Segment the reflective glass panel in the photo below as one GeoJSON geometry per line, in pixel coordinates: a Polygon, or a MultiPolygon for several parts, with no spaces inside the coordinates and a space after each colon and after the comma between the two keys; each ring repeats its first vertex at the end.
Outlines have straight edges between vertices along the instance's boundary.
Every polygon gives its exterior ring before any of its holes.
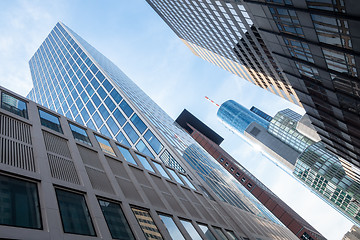
{"type": "Polygon", "coordinates": [[[147,127],[144,123],[138,116],[136,113],[131,117],[131,120],[135,126],[141,134],[147,129],[147,127]]]}
{"type": "Polygon", "coordinates": [[[83,195],[70,192],[58,189],[56,189],[56,194],[58,202],[63,228],[65,233],[70,233],[77,234],[95,236],[96,234],[92,222],[91,217],[86,204],[85,199],[83,195]]]}
{"type": "Polygon", "coordinates": [[[151,158],[155,158],[154,156],[142,140],[138,140],[140,141],[136,144],[136,147],[138,151],[147,155],[151,157],[151,158]]]}
{"type": "Polygon", "coordinates": [[[199,234],[194,227],[190,221],[184,220],[180,220],[180,221],[183,225],[186,230],[189,234],[191,236],[192,240],[202,240],[201,236],[199,234]]]}
{"type": "Polygon", "coordinates": [[[129,147],[131,147],[130,143],[129,143],[122,132],[119,132],[117,136],[116,137],[117,141],[120,143],[129,147]]]}
{"type": "Polygon", "coordinates": [[[17,115],[21,116],[25,118],[28,118],[27,107],[26,102],[20,100],[4,92],[2,92],[1,95],[1,108],[2,108],[17,115]]]}
{"type": "Polygon", "coordinates": [[[194,187],[194,186],[187,177],[187,176],[180,174],[179,174],[183,181],[186,182],[189,187],[195,190],[197,189],[194,187]]]}
{"type": "Polygon", "coordinates": [[[213,234],[206,225],[200,224],[198,224],[199,228],[202,230],[206,237],[210,240],[216,240],[215,236],[213,234]]]}
{"type": "Polygon", "coordinates": [[[183,185],[185,184],[181,181],[181,180],[177,175],[175,171],[169,168],[168,169],[168,170],[175,180],[179,183],[183,185]]]}
{"type": "Polygon", "coordinates": [[[100,146],[103,151],[114,156],[116,156],[116,155],[111,146],[108,140],[105,139],[99,136],[95,135],[96,138],[100,146]]]}
{"type": "Polygon", "coordinates": [[[184,239],[185,240],[183,236],[180,231],[171,217],[163,215],[159,215],[161,219],[166,227],[169,233],[172,238],[173,239],[180,240],[184,239]]]}
{"type": "Polygon", "coordinates": [[[41,123],[42,125],[51,129],[58,132],[62,133],[62,130],[59,119],[58,117],[54,115],[44,111],[40,109],[39,108],[39,112],[41,123]]]}
{"type": "Polygon", "coordinates": [[[139,137],[138,135],[129,123],[127,123],[124,127],[123,129],[132,142],[135,143],[139,137]]]}
{"type": "Polygon", "coordinates": [[[72,132],[74,139],[78,140],[79,141],[89,145],[92,146],[91,142],[87,134],[86,130],[75,125],[71,123],[69,123],[70,128],[72,132]]]}
{"type": "Polygon", "coordinates": [[[111,234],[113,239],[128,239],[130,240],[135,239],[132,233],[128,223],[119,204],[114,203],[103,200],[98,200],[102,211],[111,234]]]}
{"type": "Polygon", "coordinates": [[[230,231],[231,230],[226,230],[227,234],[229,235],[231,240],[237,240],[239,239],[235,236],[234,232],[230,231]]]}
{"type": "Polygon", "coordinates": [[[131,154],[128,149],[122,147],[117,145],[118,148],[121,153],[126,161],[134,164],[137,165],[137,164],[135,160],[131,154]]]}
{"type": "Polygon", "coordinates": [[[0,175],[0,225],[5,225],[30,228],[41,229],[42,227],[39,205],[39,202],[36,184],[18,179],[2,175],[0,175]]]}
{"type": "Polygon", "coordinates": [[[152,172],[154,172],[154,171],[147,159],[145,157],[138,154],[137,155],[137,156],[141,163],[144,167],[146,169],[152,172]]]}
{"type": "Polygon", "coordinates": [[[130,117],[133,112],[132,108],[131,108],[125,100],[123,100],[120,104],[121,109],[123,110],[126,116],[130,117]]]}
{"type": "Polygon", "coordinates": [[[132,208],[132,210],[141,228],[142,229],[147,240],[152,240],[154,239],[161,240],[163,239],[149,212],[145,210],[141,210],[136,208],[132,208]]]}
{"type": "Polygon", "coordinates": [[[169,179],[171,178],[169,176],[164,169],[161,164],[158,163],[153,161],[153,163],[162,176],[169,179]]]}
{"type": "Polygon", "coordinates": [[[145,140],[149,143],[153,150],[158,154],[159,154],[163,147],[161,143],[160,142],[150,130],[148,130],[145,134],[144,136],[145,140]]]}

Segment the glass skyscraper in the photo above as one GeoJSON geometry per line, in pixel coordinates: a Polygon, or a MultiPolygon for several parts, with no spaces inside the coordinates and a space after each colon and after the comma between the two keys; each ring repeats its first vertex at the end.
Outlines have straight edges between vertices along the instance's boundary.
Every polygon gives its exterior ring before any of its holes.
{"type": "MultiPolygon", "coordinates": [[[[115,65],[74,32],[62,23],[58,23],[45,40],[30,61],[30,66],[34,87],[28,96],[32,99],[54,110],[111,138],[115,139],[120,143],[132,147],[154,159],[159,159],[167,165],[177,170],[188,174],[195,170],[200,176],[193,180],[208,185],[221,200],[255,215],[278,222],[267,209],[256,207],[260,204],[253,196],[245,195],[246,191],[242,185],[234,183],[228,177],[226,171],[217,166],[218,164],[212,157],[197,147],[197,143],[183,130],[177,127],[172,119],[150,98],[115,65]],[[209,174],[204,177],[205,172],[209,174]]],[[[211,196],[201,184],[192,184],[190,175],[183,179],[194,189],[198,189],[211,196]]]]}
{"type": "Polygon", "coordinates": [[[264,118],[236,102],[232,100],[228,100],[222,104],[218,110],[217,115],[220,120],[221,121],[234,132],[238,132],[239,134],[243,134],[246,129],[252,122],[256,122],[266,129],[269,125],[269,121],[264,119],[264,118]]]}
{"type": "Polygon", "coordinates": [[[236,75],[260,87],[289,101],[301,106],[297,96],[288,81],[271,55],[249,15],[241,1],[207,0],[181,0],[177,1],[165,0],[147,0],[148,3],[195,55],[236,75]]]}

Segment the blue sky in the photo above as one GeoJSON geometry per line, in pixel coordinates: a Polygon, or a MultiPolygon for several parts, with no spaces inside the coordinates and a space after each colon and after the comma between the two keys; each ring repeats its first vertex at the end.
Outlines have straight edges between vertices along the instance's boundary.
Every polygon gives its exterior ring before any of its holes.
{"type": "Polygon", "coordinates": [[[32,87],[28,61],[57,22],[61,21],[76,32],[116,64],[174,119],[186,108],[226,139],[221,145],[244,166],[326,237],[330,239],[340,239],[352,226],[351,222],[334,210],[297,182],[252,148],[239,137],[229,131],[216,118],[217,108],[205,100],[204,95],[208,96],[220,104],[229,99],[233,99],[246,107],[256,106],[272,116],[278,111],[288,107],[302,114],[304,113],[302,109],[219,68],[195,56],[176,36],[171,30],[144,0],[118,1],[72,0],[28,1],[2,0],[0,4],[0,85],[25,96],[32,87]]]}

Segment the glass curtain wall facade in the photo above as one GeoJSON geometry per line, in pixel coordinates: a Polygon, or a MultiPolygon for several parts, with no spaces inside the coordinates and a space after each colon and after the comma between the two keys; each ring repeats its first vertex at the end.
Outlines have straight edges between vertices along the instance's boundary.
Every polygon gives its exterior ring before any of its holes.
{"type": "MultiPolygon", "coordinates": [[[[35,88],[28,94],[30,98],[72,119],[124,144],[132,147],[154,159],[159,159],[167,165],[187,174],[192,171],[189,153],[185,151],[189,146],[196,143],[186,132],[176,126],[171,118],[114,64],[74,32],[63,24],[58,23],[29,62],[35,88]]],[[[229,200],[229,194],[241,199],[248,198],[238,189],[243,186],[235,187],[227,183],[227,176],[217,170],[206,182],[220,196],[222,200],[242,209],[264,217],[271,214],[263,209],[259,210],[251,200],[241,200],[247,204],[241,205],[229,200]],[[220,180],[223,184],[217,185],[220,180]]],[[[215,159],[196,148],[197,154],[204,156],[202,160],[204,164],[217,164],[215,159]]],[[[104,151],[110,149],[104,142],[101,146],[104,151]]]]}
{"type": "Polygon", "coordinates": [[[241,2],[237,1],[211,0],[183,0],[179,1],[163,0],[146,0],[149,4],[189,48],[196,55],[236,75],[289,101],[301,106],[297,96],[270,53],[253,24],[251,19],[241,2]]]}
{"type": "Polygon", "coordinates": [[[256,122],[265,128],[269,127],[269,122],[257,114],[253,112],[236,102],[232,100],[228,100],[221,105],[217,113],[217,115],[221,122],[222,122],[233,131],[238,133],[243,134],[246,129],[252,122],[256,122]]]}
{"type": "Polygon", "coordinates": [[[359,69],[360,36],[359,27],[360,11],[358,2],[349,0],[301,0],[293,1],[289,0],[279,1],[245,0],[245,6],[260,34],[283,70],[300,99],[310,119],[328,150],[345,159],[353,166],[360,167],[360,99],[359,69]]]}

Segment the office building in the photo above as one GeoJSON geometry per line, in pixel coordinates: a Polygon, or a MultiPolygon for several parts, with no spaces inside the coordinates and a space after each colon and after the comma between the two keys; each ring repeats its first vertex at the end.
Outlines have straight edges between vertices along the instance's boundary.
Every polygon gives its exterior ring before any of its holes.
{"type": "MultiPolygon", "coordinates": [[[[220,146],[223,139],[215,132],[189,112],[185,108],[175,121],[186,131],[215,159],[240,183],[270,211],[291,231],[300,239],[309,239],[310,236],[313,239],[325,239],[322,235],[286,204],[261,182],[240,164],[220,146]]],[[[257,109],[263,116],[267,116],[261,110],[257,109]]]]}
{"type": "Polygon", "coordinates": [[[330,151],[346,160],[349,165],[360,168],[360,95],[359,80],[360,24],[360,6],[356,0],[336,0],[332,1],[306,0],[293,1],[289,0],[277,1],[244,0],[244,5],[259,33],[271,53],[278,63],[297,94],[310,119],[326,148],[330,151]]]}
{"type": "Polygon", "coordinates": [[[287,100],[301,106],[298,98],[285,76],[267,48],[244,7],[239,1],[209,0],[182,0],[178,1],[164,0],[146,0],[149,4],[156,12],[194,54],[209,62],[214,64],[242,78],[287,100]]]}
{"type": "MultiPolygon", "coordinates": [[[[144,168],[151,172],[159,173],[166,182],[173,180],[177,183],[188,187],[189,192],[196,192],[201,199],[179,192],[177,188],[164,186],[157,177],[151,180],[141,174],[130,175],[121,183],[128,186],[123,190],[129,194],[124,197],[136,200],[138,207],[133,211],[140,225],[145,227],[144,222],[151,218],[149,231],[144,231],[145,235],[154,238],[160,238],[156,232],[175,239],[189,238],[189,234],[200,234],[203,230],[207,235],[208,221],[219,221],[218,226],[228,226],[230,231],[226,232],[215,226],[213,234],[250,238],[270,238],[270,235],[285,239],[294,237],[291,232],[281,225],[267,209],[258,207],[262,205],[251,195],[246,195],[246,189],[228,176],[227,172],[221,168],[213,158],[201,149],[193,139],[184,131],[176,126],[171,118],[114,64],[64,24],[58,22],[29,62],[34,86],[28,96],[37,102],[75,121],[101,133],[96,139],[104,154],[116,157],[118,153],[114,148],[114,142],[127,150],[131,148],[142,157],[138,158],[144,168]],[[201,207],[204,203],[202,197],[209,199],[211,204],[215,204],[213,210],[208,210],[201,207]],[[194,219],[200,218],[198,228],[185,216],[190,211],[194,219]],[[153,214],[158,214],[159,219],[165,224],[166,228],[159,225],[153,214]],[[160,188],[158,194],[153,191],[152,181],[160,188]],[[137,182],[141,183],[138,188],[132,186],[137,182]],[[249,223],[245,228],[244,221],[249,223]],[[188,229],[187,234],[182,226],[188,229]],[[144,161],[144,157],[152,162],[144,161]],[[141,198],[143,203],[138,205],[141,198]]],[[[138,161],[133,161],[128,152],[115,146],[126,159],[134,165],[140,165],[138,161]]],[[[114,195],[109,195],[106,199],[113,199],[114,195]]],[[[104,187],[110,185],[103,183],[104,187]]],[[[94,184],[101,184],[95,181],[94,184]]]]}
{"type": "MultiPolygon", "coordinates": [[[[229,126],[230,129],[239,129],[235,132],[239,134],[245,129],[242,135],[246,136],[253,144],[279,163],[282,169],[292,174],[319,197],[345,216],[355,224],[360,225],[360,171],[349,166],[345,160],[335,155],[327,150],[322,142],[315,142],[310,138],[302,134],[297,130],[299,123],[302,119],[301,115],[289,109],[279,111],[265,127],[263,123],[264,119],[259,117],[255,112],[249,110],[237,103],[236,108],[231,108],[231,111],[226,111],[227,114],[222,114],[224,105],[227,110],[228,101],[221,105],[218,111],[218,117],[229,126]]],[[[304,119],[300,128],[307,132],[311,132],[311,127],[304,119]]]]}
{"type": "Polygon", "coordinates": [[[359,240],[360,238],[360,231],[359,227],[358,227],[354,225],[350,230],[350,231],[346,233],[342,239],[343,240],[359,240]]]}

